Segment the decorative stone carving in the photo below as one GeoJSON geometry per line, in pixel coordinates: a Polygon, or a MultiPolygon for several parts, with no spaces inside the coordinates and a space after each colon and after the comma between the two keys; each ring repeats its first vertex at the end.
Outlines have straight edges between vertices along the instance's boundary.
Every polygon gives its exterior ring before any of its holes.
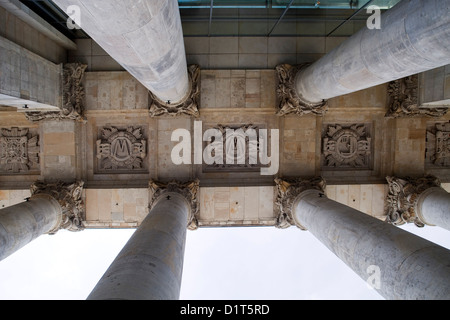
{"type": "Polygon", "coordinates": [[[441,186],[439,179],[430,175],[425,177],[416,179],[408,177],[404,178],[390,177],[386,177],[389,187],[389,191],[386,199],[385,212],[387,216],[386,221],[394,225],[402,225],[406,223],[413,223],[419,227],[424,227],[425,223],[421,220],[416,211],[416,205],[420,194],[430,188],[439,187],[441,186]]]}
{"type": "Polygon", "coordinates": [[[39,171],[39,136],[29,134],[29,129],[25,128],[21,129],[15,127],[10,129],[1,129],[0,140],[0,171],[6,173],[18,174],[19,173],[23,174],[32,171],[39,171]]]}
{"type": "Polygon", "coordinates": [[[170,101],[162,101],[158,98],[152,93],[149,93],[150,97],[149,98],[150,104],[149,113],[151,117],[155,117],[165,115],[176,116],[184,114],[195,117],[199,117],[199,111],[198,111],[200,96],[200,67],[197,65],[192,65],[188,67],[188,72],[190,85],[190,89],[187,95],[181,102],[173,103],[170,101]]]}
{"type": "Polygon", "coordinates": [[[322,116],[327,112],[327,101],[324,100],[319,103],[312,103],[302,98],[295,88],[295,79],[301,70],[309,66],[311,64],[303,64],[295,66],[287,64],[283,64],[276,67],[278,78],[277,96],[279,101],[277,115],[280,116],[284,116],[290,114],[302,115],[311,114],[322,116]]]}
{"type": "Polygon", "coordinates": [[[446,123],[437,123],[427,130],[426,155],[426,164],[436,167],[450,167],[450,122],[446,123]]]}
{"type": "MultiPolygon", "coordinates": [[[[221,164],[215,163],[210,165],[204,164],[205,171],[254,171],[258,170],[263,166],[258,162],[259,144],[259,129],[256,125],[250,124],[231,126],[224,126],[219,124],[218,126],[213,128],[219,130],[222,135],[222,141],[214,141],[209,144],[216,150],[222,148],[223,160],[221,164]]],[[[206,147],[207,142],[204,142],[206,147]]]]}
{"type": "Polygon", "coordinates": [[[389,103],[388,104],[388,112],[386,113],[386,117],[392,118],[421,116],[440,117],[446,114],[449,108],[420,108],[418,95],[419,87],[419,75],[413,75],[408,77],[393,81],[389,83],[388,88],[389,103]]]}
{"type": "Polygon", "coordinates": [[[79,63],[69,63],[64,65],[63,69],[62,86],[62,107],[60,111],[40,112],[26,112],[25,114],[28,120],[33,121],[39,121],[47,119],[60,120],[68,119],[73,120],[77,120],[79,121],[84,119],[84,103],[85,91],[82,82],[87,65],[79,63]]]}
{"type": "Polygon", "coordinates": [[[325,196],[326,182],[322,177],[318,177],[311,179],[291,178],[275,179],[276,187],[275,212],[276,218],[276,227],[282,229],[295,225],[301,229],[306,231],[306,228],[297,223],[294,218],[293,206],[296,199],[302,192],[311,189],[320,190],[325,196]]]}
{"type": "Polygon", "coordinates": [[[366,124],[359,124],[345,125],[338,124],[334,125],[327,125],[325,128],[325,136],[323,139],[323,153],[322,155],[324,167],[344,169],[347,168],[370,169],[372,156],[372,140],[370,136],[370,125],[366,124]]]}
{"type": "Polygon", "coordinates": [[[150,197],[149,206],[150,210],[152,209],[158,199],[165,194],[172,192],[177,193],[185,197],[188,202],[191,206],[190,211],[188,218],[187,227],[190,230],[198,230],[198,221],[200,205],[199,201],[199,180],[197,179],[190,182],[181,183],[183,182],[173,181],[166,183],[159,182],[151,180],[149,183],[150,197]]]}
{"type": "Polygon", "coordinates": [[[130,170],[138,170],[143,169],[143,161],[146,157],[147,153],[146,149],[147,141],[143,139],[142,128],[129,127],[125,129],[120,129],[116,127],[106,127],[101,130],[101,138],[96,142],[97,147],[98,169],[103,171],[130,170]]]}
{"type": "Polygon", "coordinates": [[[53,183],[46,183],[38,181],[33,184],[30,189],[32,197],[35,195],[44,194],[51,196],[59,203],[62,209],[62,215],[57,227],[49,232],[49,234],[54,234],[61,229],[65,229],[69,231],[75,232],[84,230],[85,228],[83,221],[85,217],[84,205],[82,199],[82,193],[84,182],[80,181],[73,183],[67,183],[60,181],[53,183]]]}

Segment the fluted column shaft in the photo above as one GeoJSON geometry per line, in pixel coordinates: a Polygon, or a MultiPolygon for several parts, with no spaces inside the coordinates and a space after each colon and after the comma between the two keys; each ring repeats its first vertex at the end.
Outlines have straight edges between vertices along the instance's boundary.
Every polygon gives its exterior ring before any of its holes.
{"type": "Polygon", "coordinates": [[[148,215],[113,262],[89,296],[87,300],[175,300],[179,298],[181,282],[188,217],[190,205],[184,197],[175,192],[169,192],[157,199],[148,215]]]}
{"type": "Polygon", "coordinates": [[[296,78],[296,88],[297,94],[307,101],[313,103],[361,90],[446,65],[450,63],[450,0],[404,0],[381,16],[381,30],[364,28],[321,59],[302,71],[296,78]]]}
{"type": "Polygon", "coordinates": [[[48,233],[57,228],[61,221],[61,207],[58,202],[50,196],[40,194],[32,197],[27,201],[0,210],[0,261],[6,258],[30,242],[43,234],[48,233]]]}
{"type": "Polygon", "coordinates": [[[363,279],[367,281],[370,277],[369,268],[374,265],[380,269],[380,287],[377,291],[387,299],[450,299],[450,251],[431,242],[344,205],[329,199],[319,190],[306,190],[301,193],[294,202],[294,217],[296,225],[301,225],[310,232],[363,279]]]}

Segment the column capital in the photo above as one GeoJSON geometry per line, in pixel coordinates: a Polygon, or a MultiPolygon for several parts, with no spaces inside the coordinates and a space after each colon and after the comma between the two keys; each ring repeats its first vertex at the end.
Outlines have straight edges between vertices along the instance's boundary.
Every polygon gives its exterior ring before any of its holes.
{"type": "Polygon", "coordinates": [[[386,221],[394,225],[402,225],[406,223],[413,223],[419,227],[423,227],[427,224],[421,214],[417,209],[417,205],[421,194],[433,188],[441,188],[441,183],[437,177],[430,175],[424,177],[418,178],[405,177],[403,178],[388,176],[386,178],[389,188],[388,194],[386,199],[385,212],[387,216],[386,221]]]}
{"type": "Polygon", "coordinates": [[[198,109],[200,96],[200,67],[197,65],[192,65],[188,67],[189,84],[190,88],[187,95],[180,101],[178,102],[162,101],[158,98],[151,92],[149,92],[150,100],[150,106],[149,113],[151,117],[155,117],[165,115],[175,116],[179,115],[184,114],[194,117],[198,117],[199,113],[198,109]]]}
{"type": "Polygon", "coordinates": [[[278,100],[279,102],[277,114],[279,116],[284,116],[290,114],[304,115],[307,114],[324,115],[327,111],[327,101],[324,100],[319,103],[313,103],[306,100],[297,91],[295,86],[297,77],[304,69],[311,64],[307,63],[293,66],[288,64],[282,64],[277,66],[276,69],[278,79],[277,94],[278,100]]]}
{"type": "Polygon", "coordinates": [[[415,117],[417,116],[442,117],[448,112],[448,108],[442,107],[434,107],[420,108],[419,97],[419,75],[415,74],[407,77],[392,81],[388,85],[388,92],[389,100],[388,111],[385,116],[389,118],[415,117]]]}
{"type": "Polygon", "coordinates": [[[149,184],[150,198],[149,205],[150,211],[156,203],[159,198],[163,196],[167,193],[175,193],[179,194],[186,199],[186,200],[190,205],[190,212],[188,218],[187,228],[190,230],[198,230],[198,219],[200,206],[199,189],[199,180],[197,179],[192,181],[186,182],[180,182],[174,180],[166,183],[150,180],[149,184]]]}
{"type": "Polygon", "coordinates": [[[48,119],[55,120],[67,120],[65,119],[81,121],[84,119],[84,104],[85,90],[82,84],[83,79],[87,65],[80,63],[68,63],[63,65],[62,76],[62,106],[60,111],[50,111],[26,112],[25,114],[28,120],[35,122],[48,119]]]}
{"type": "Polygon", "coordinates": [[[275,209],[277,218],[276,221],[276,227],[282,229],[288,228],[292,225],[295,225],[301,229],[306,231],[306,228],[299,224],[294,217],[295,206],[295,202],[302,192],[309,190],[320,190],[325,196],[326,183],[322,176],[310,179],[294,178],[275,178],[276,190],[275,209]]]}
{"type": "Polygon", "coordinates": [[[31,198],[36,197],[49,196],[58,202],[61,207],[61,216],[60,220],[49,234],[54,234],[61,229],[65,229],[74,232],[81,231],[85,229],[83,222],[84,216],[84,205],[82,199],[82,193],[84,182],[80,181],[72,183],[67,183],[60,181],[53,183],[45,183],[37,180],[30,188],[31,194],[31,198]]]}

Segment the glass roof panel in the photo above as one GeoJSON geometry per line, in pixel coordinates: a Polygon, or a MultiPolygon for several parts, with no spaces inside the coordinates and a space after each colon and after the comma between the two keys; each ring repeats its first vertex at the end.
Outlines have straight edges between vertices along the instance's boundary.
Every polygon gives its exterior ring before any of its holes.
{"type": "MultiPolygon", "coordinates": [[[[364,26],[369,15],[364,8],[369,5],[376,5],[383,10],[389,9],[402,0],[178,0],[179,4],[183,29],[185,36],[350,36],[364,26]]],[[[66,24],[68,15],[50,0],[19,0],[66,36],[72,39],[90,37],[81,30],[75,29],[69,30],[66,24]]]]}
{"type": "MultiPolygon", "coordinates": [[[[203,8],[210,8],[212,3],[214,8],[285,8],[290,4],[292,9],[359,9],[365,5],[369,0],[233,0],[178,0],[180,9],[203,8]]],[[[382,9],[388,9],[395,5],[400,0],[378,0],[377,5],[382,9]]]]}

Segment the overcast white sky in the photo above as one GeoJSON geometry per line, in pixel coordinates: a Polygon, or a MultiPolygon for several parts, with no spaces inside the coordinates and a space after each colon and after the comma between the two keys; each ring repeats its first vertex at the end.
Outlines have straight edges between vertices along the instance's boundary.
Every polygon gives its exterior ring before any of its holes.
{"type": "MultiPolygon", "coordinates": [[[[363,281],[308,232],[304,232],[293,227],[286,230],[267,228],[206,228],[188,232],[185,259],[181,299],[222,299],[226,300],[243,299],[383,299],[380,295],[363,281]]],[[[34,241],[0,263],[0,299],[84,300],[88,295],[135,230],[110,230],[86,230],[80,233],[60,232],[55,236],[44,235],[34,241]]],[[[450,232],[437,227],[427,227],[421,230],[411,224],[404,228],[450,249],[450,232]]]]}

